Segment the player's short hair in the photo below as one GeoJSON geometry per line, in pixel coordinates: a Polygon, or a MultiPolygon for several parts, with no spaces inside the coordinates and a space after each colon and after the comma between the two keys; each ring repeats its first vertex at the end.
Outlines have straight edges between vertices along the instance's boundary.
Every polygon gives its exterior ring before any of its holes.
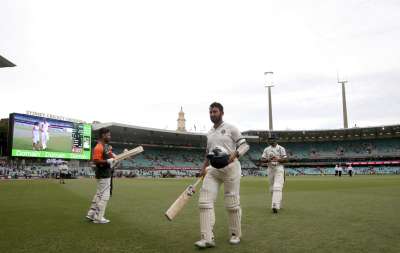
{"type": "Polygon", "coordinates": [[[99,131],[99,137],[100,139],[103,135],[111,132],[110,129],[106,128],[101,128],[99,131]]]}
{"type": "Polygon", "coordinates": [[[268,134],[268,140],[272,141],[276,141],[279,137],[278,134],[274,133],[269,132],[271,133],[268,134]]]}
{"type": "Polygon", "coordinates": [[[219,112],[224,112],[224,110],[222,104],[217,102],[213,102],[210,106],[210,108],[217,108],[221,111],[219,112]]]}

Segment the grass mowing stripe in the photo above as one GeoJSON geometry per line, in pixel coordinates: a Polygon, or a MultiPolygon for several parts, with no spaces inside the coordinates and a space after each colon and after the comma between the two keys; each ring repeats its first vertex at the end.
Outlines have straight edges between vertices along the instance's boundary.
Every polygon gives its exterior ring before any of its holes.
{"type": "MultiPolygon", "coordinates": [[[[182,191],[194,179],[117,179],[115,183],[115,189],[105,215],[113,222],[105,225],[92,224],[85,221],[84,217],[96,187],[95,180],[68,180],[66,185],[60,185],[56,180],[0,181],[0,215],[2,221],[0,225],[0,252],[198,252],[192,245],[199,237],[199,215],[197,207],[198,193],[181,214],[172,222],[166,220],[163,213],[182,191]]],[[[215,231],[217,246],[212,252],[380,252],[397,252],[400,247],[400,226],[399,222],[400,204],[400,176],[360,176],[349,178],[306,176],[304,177],[289,177],[284,190],[284,209],[277,215],[271,214],[267,178],[244,177],[241,186],[241,203],[243,210],[242,228],[243,232],[242,244],[235,246],[228,245],[228,227],[227,216],[223,203],[223,192],[221,188],[216,205],[216,221],[215,231]]]]}

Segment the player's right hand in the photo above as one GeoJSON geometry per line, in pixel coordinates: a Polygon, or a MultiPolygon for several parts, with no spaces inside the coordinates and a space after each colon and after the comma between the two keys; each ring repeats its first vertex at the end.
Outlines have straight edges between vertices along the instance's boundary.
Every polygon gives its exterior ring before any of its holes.
{"type": "Polygon", "coordinates": [[[200,172],[200,177],[204,177],[206,174],[206,168],[202,168],[200,172]]]}
{"type": "Polygon", "coordinates": [[[261,158],[261,162],[266,163],[268,163],[270,160],[267,158],[261,158]]]}

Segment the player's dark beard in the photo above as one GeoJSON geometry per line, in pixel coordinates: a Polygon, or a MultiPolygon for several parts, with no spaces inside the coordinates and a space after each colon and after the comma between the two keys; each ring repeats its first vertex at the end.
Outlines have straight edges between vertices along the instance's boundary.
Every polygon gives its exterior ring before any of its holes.
{"type": "Polygon", "coordinates": [[[221,115],[219,116],[210,116],[211,121],[215,124],[220,123],[222,120],[222,116],[221,115]]]}

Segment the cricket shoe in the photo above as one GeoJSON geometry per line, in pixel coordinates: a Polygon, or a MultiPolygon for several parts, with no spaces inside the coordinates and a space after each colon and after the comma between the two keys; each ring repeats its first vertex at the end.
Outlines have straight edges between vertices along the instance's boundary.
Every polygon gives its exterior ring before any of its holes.
{"type": "Polygon", "coordinates": [[[232,235],[229,241],[230,244],[235,245],[239,244],[240,242],[240,238],[238,236],[232,235]]]}
{"type": "Polygon", "coordinates": [[[278,204],[274,203],[272,205],[272,212],[276,214],[277,212],[278,214],[279,208],[280,206],[278,204]]]}
{"type": "Polygon", "coordinates": [[[86,217],[88,220],[93,221],[96,219],[96,212],[92,210],[91,210],[87,213],[86,217]]]}
{"type": "Polygon", "coordinates": [[[208,241],[204,239],[202,239],[194,243],[195,246],[199,248],[208,248],[215,247],[215,245],[216,245],[214,240],[208,241]]]}
{"type": "Polygon", "coordinates": [[[86,218],[91,221],[94,221],[95,219],[94,215],[95,217],[94,213],[93,215],[89,214],[87,214],[85,218],[86,218]]]}
{"type": "Polygon", "coordinates": [[[99,220],[95,219],[97,220],[93,220],[93,223],[98,224],[106,224],[110,222],[110,220],[103,218],[99,220]]]}

